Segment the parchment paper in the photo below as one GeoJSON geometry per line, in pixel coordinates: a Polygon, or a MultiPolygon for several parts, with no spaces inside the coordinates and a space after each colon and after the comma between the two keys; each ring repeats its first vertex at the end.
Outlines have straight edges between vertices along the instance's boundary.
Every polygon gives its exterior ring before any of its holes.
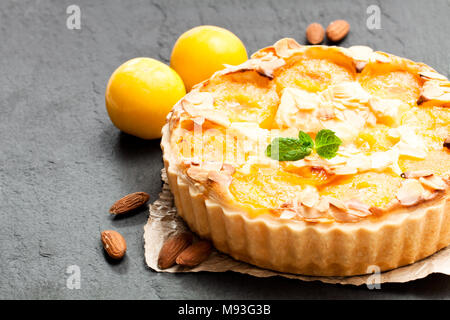
{"type": "MultiPolygon", "coordinates": [[[[178,215],[173,202],[173,196],[168,185],[165,171],[163,168],[162,173],[163,187],[158,199],[154,203],[150,205],[150,212],[148,221],[144,228],[145,252],[145,259],[148,266],[155,271],[172,273],[183,272],[197,272],[201,271],[216,272],[232,271],[251,275],[257,277],[266,277],[279,276],[306,281],[320,281],[326,283],[360,285],[369,283],[373,283],[374,275],[368,275],[345,277],[320,277],[306,276],[277,272],[256,267],[246,263],[235,260],[227,255],[214,250],[208,259],[196,267],[192,268],[187,268],[179,266],[175,266],[164,270],[159,269],[157,265],[158,254],[165,240],[171,235],[180,231],[188,229],[186,225],[178,215]]],[[[441,273],[450,275],[450,246],[425,259],[408,266],[381,273],[379,278],[375,279],[381,283],[402,283],[425,277],[432,273],[441,273]]]]}

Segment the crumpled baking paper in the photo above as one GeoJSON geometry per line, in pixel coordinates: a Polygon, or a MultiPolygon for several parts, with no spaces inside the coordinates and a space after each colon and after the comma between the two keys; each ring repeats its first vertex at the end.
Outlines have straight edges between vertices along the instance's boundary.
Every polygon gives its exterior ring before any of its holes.
{"type": "Polygon", "coordinates": [[[201,271],[214,272],[219,272],[232,271],[251,275],[257,277],[267,277],[278,276],[306,281],[320,281],[325,283],[358,285],[380,283],[402,283],[426,277],[432,273],[439,273],[450,275],[450,247],[443,249],[431,256],[414,264],[382,273],[377,276],[372,274],[366,275],[346,277],[327,277],[307,276],[278,272],[260,268],[234,259],[227,255],[214,250],[207,260],[193,268],[182,267],[177,265],[164,270],[159,269],[157,263],[159,251],[166,239],[173,234],[188,229],[182,218],[178,216],[173,200],[173,196],[168,185],[165,169],[162,172],[163,187],[158,199],[154,203],[150,205],[150,212],[148,221],[144,228],[145,252],[145,259],[148,266],[155,271],[160,272],[178,273],[179,272],[197,272],[201,271]]]}

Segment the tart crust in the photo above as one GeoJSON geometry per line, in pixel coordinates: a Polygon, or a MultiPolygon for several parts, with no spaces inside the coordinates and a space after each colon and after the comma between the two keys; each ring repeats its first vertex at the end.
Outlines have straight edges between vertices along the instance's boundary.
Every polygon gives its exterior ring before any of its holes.
{"type": "MultiPolygon", "coordinates": [[[[163,150],[163,158],[171,190],[174,195],[175,203],[179,214],[193,231],[203,238],[210,239],[216,248],[238,260],[244,261],[260,267],[283,272],[316,276],[350,276],[373,272],[372,266],[377,266],[381,272],[410,264],[427,257],[450,244],[450,210],[449,189],[450,181],[448,177],[437,181],[423,177],[413,177],[414,181],[407,186],[420,185],[419,180],[433,187],[435,191],[424,201],[410,201],[408,188],[404,198],[397,196],[403,205],[394,205],[381,215],[373,211],[373,215],[352,223],[315,223],[299,220],[281,219],[269,214],[261,214],[253,218],[244,209],[226,205],[228,195],[224,187],[219,184],[206,185],[192,180],[183,172],[178,155],[171,144],[172,122],[183,105],[183,98],[168,116],[168,121],[162,130],[161,146],[163,150]],[[210,189],[211,193],[205,192],[205,188],[210,189]]],[[[448,81],[428,66],[381,52],[374,52],[365,47],[355,47],[348,49],[329,47],[328,50],[335,50],[338,57],[351,58],[358,73],[371,61],[380,64],[391,62],[420,75],[425,81],[418,104],[435,104],[448,107],[450,99],[448,81]]],[[[270,79],[273,75],[273,71],[284,63],[281,59],[306,49],[290,39],[282,39],[273,46],[260,50],[251,57],[255,59],[262,59],[262,64],[253,65],[254,60],[250,60],[239,67],[229,67],[216,75],[238,72],[242,70],[253,70],[270,79]],[[271,59],[263,60],[268,52],[271,59]]],[[[317,48],[317,52],[321,54],[322,46],[312,46],[308,48],[317,48]]],[[[196,93],[203,83],[192,88],[196,93]]],[[[209,119],[214,122],[222,119],[209,119]]]]}
{"type": "Polygon", "coordinates": [[[172,159],[169,142],[169,126],[165,124],[161,145],[164,151],[164,163],[178,212],[192,230],[201,237],[211,240],[217,249],[239,260],[261,267],[283,272],[316,276],[348,276],[368,273],[369,266],[377,266],[384,271],[410,264],[427,257],[450,244],[450,201],[447,193],[435,199],[411,208],[401,208],[374,221],[365,219],[355,223],[339,224],[313,224],[301,221],[280,220],[268,215],[262,215],[255,218],[249,218],[246,213],[225,208],[214,199],[206,198],[200,190],[183,176],[178,174],[177,168],[171,165],[172,159]]]}

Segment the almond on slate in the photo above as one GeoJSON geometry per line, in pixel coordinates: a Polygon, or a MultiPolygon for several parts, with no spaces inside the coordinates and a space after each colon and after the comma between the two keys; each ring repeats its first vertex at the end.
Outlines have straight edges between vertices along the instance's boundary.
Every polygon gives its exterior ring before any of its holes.
{"type": "Polygon", "coordinates": [[[158,262],[158,267],[161,269],[166,269],[174,265],[177,257],[184,250],[191,245],[193,239],[192,234],[187,232],[182,232],[184,233],[179,234],[169,237],[163,245],[159,253],[158,262]]]}
{"type": "Polygon", "coordinates": [[[321,24],[317,23],[312,23],[307,27],[306,32],[306,37],[309,43],[315,45],[321,43],[324,39],[325,31],[321,24]]]}
{"type": "Polygon", "coordinates": [[[348,22],[344,20],[337,20],[332,22],[328,25],[328,26],[326,30],[326,34],[329,40],[335,42],[342,40],[348,33],[350,29],[350,26],[348,22]]]}
{"type": "Polygon", "coordinates": [[[185,249],[184,251],[180,253],[176,259],[176,263],[183,266],[193,267],[196,266],[208,258],[211,253],[212,249],[210,242],[206,241],[198,241],[185,249]]]}
{"type": "Polygon", "coordinates": [[[121,234],[113,230],[106,230],[101,233],[101,239],[103,246],[105,250],[111,258],[116,259],[121,259],[125,255],[127,247],[125,240],[121,234]]]}
{"type": "Polygon", "coordinates": [[[147,193],[143,192],[134,192],[136,193],[129,194],[114,203],[112,207],[110,208],[109,212],[112,214],[123,214],[138,208],[146,203],[150,198],[150,197],[147,193]]]}

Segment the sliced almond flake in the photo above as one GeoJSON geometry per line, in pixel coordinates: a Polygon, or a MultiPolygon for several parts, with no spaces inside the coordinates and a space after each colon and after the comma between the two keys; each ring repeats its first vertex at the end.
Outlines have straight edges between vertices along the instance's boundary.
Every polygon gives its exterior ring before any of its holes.
{"type": "Polygon", "coordinates": [[[377,170],[381,170],[386,168],[393,164],[393,162],[397,159],[393,159],[393,154],[390,152],[375,152],[370,156],[371,160],[371,168],[377,170]]]}
{"type": "Polygon", "coordinates": [[[337,175],[348,175],[355,174],[358,172],[357,168],[348,166],[341,166],[343,167],[339,167],[333,168],[333,173],[337,175]]]}
{"type": "Polygon", "coordinates": [[[424,102],[432,100],[439,102],[447,103],[450,102],[450,84],[448,81],[436,80],[430,80],[425,82],[422,88],[422,93],[419,99],[418,104],[422,104],[424,102]]]}
{"type": "Polygon", "coordinates": [[[316,209],[320,212],[325,212],[329,210],[330,206],[328,199],[325,197],[321,197],[318,204],[317,203],[316,209]]]}
{"type": "Polygon", "coordinates": [[[344,211],[348,210],[348,209],[344,202],[336,198],[332,197],[325,196],[327,197],[325,197],[329,204],[339,209],[344,211]]]}
{"type": "Polygon", "coordinates": [[[226,174],[233,175],[235,171],[235,167],[233,165],[226,163],[224,163],[222,167],[222,171],[226,174]]]}
{"type": "Polygon", "coordinates": [[[422,186],[420,182],[415,179],[407,179],[403,181],[402,180],[402,184],[397,193],[397,198],[400,202],[401,205],[406,206],[411,206],[416,204],[422,200],[422,196],[426,190],[422,186]]]}
{"type": "Polygon", "coordinates": [[[387,54],[382,52],[373,52],[370,58],[370,61],[373,62],[390,63],[391,61],[391,60],[387,54]]]}
{"type": "Polygon", "coordinates": [[[285,65],[285,60],[276,58],[271,60],[266,61],[262,61],[258,63],[255,63],[255,65],[254,69],[259,73],[264,76],[268,77],[269,79],[273,79],[273,74],[275,70],[285,65]]]}
{"type": "Polygon", "coordinates": [[[212,94],[204,92],[192,92],[187,95],[181,102],[182,108],[192,117],[194,122],[198,124],[203,124],[205,119],[225,127],[229,127],[230,123],[228,116],[224,111],[214,109],[213,105],[214,101],[212,94]]]}
{"type": "Polygon", "coordinates": [[[318,108],[320,100],[318,94],[308,92],[300,89],[294,88],[288,88],[283,89],[282,97],[280,103],[280,105],[285,94],[289,100],[285,102],[287,102],[294,105],[298,110],[314,110],[318,108]]]}
{"type": "Polygon", "coordinates": [[[338,155],[333,158],[327,160],[328,163],[335,166],[338,165],[343,165],[350,161],[350,158],[345,156],[340,156],[338,155]]]}
{"type": "Polygon", "coordinates": [[[387,133],[389,137],[396,138],[400,138],[400,133],[397,128],[390,128],[387,133]]]}
{"type": "Polygon", "coordinates": [[[369,208],[370,212],[374,215],[378,215],[378,216],[384,213],[385,211],[384,209],[377,207],[373,206],[369,208]]]}
{"type": "Polygon", "coordinates": [[[344,211],[344,210],[337,209],[333,209],[331,210],[331,214],[335,219],[336,221],[341,222],[357,222],[361,220],[361,217],[359,217],[350,213],[348,210],[344,211]]]}
{"type": "Polygon", "coordinates": [[[290,38],[285,38],[276,42],[273,46],[275,50],[276,53],[279,57],[286,58],[290,57],[293,53],[299,52],[302,47],[301,45],[297,43],[294,39],[290,38]]]}
{"type": "Polygon", "coordinates": [[[291,209],[284,209],[280,215],[279,218],[282,219],[291,219],[297,216],[297,212],[291,209]]]}
{"type": "Polygon", "coordinates": [[[426,151],[422,149],[412,147],[408,145],[401,142],[400,141],[397,145],[396,144],[399,155],[403,155],[408,156],[419,159],[425,159],[427,155],[426,151]]]}
{"type": "Polygon", "coordinates": [[[371,169],[371,158],[362,154],[356,154],[358,155],[353,156],[348,159],[347,166],[356,168],[359,172],[367,171],[367,170],[371,169]]]}
{"type": "Polygon", "coordinates": [[[360,217],[364,217],[372,214],[371,210],[370,212],[370,207],[366,204],[362,202],[357,199],[352,199],[346,202],[346,206],[351,210],[356,211],[351,213],[360,217]]]}
{"type": "Polygon", "coordinates": [[[353,59],[361,61],[368,61],[373,52],[373,49],[367,46],[358,45],[356,46],[352,46],[348,48],[348,50],[353,59]]]}
{"type": "Polygon", "coordinates": [[[364,69],[367,64],[367,62],[365,61],[356,61],[355,67],[356,65],[356,71],[359,73],[361,73],[363,69],[364,69]]]}
{"type": "Polygon", "coordinates": [[[436,72],[426,71],[422,71],[418,74],[423,78],[427,79],[440,80],[445,80],[443,81],[449,80],[445,76],[436,72]]]}
{"type": "Polygon", "coordinates": [[[444,190],[448,187],[444,180],[441,178],[435,175],[430,175],[432,176],[420,177],[419,180],[422,184],[423,185],[435,190],[440,190],[440,191],[444,190]]]}
{"type": "Polygon", "coordinates": [[[208,174],[207,178],[212,181],[213,181],[226,188],[228,188],[232,181],[232,179],[229,175],[221,173],[214,171],[209,171],[208,174]]]}
{"type": "Polygon", "coordinates": [[[324,121],[332,119],[335,117],[335,113],[333,109],[325,107],[324,109],[323,107],[318,109],[317,115],[319,118],[319,119],[324,121]]]}
{"type": "Polygon", "coordinates": [[[319,194],[316,188],[312,186],[306,186],[302,189],[301,195],[300,202],[307,207],[311,208],[315,206],[319,201],[319,194]]]}
{"type": "Polygon", "coordinates": [[[205,117],[201,116],[196,116],[192,118],[193,122],[196,124],[202,126],[205,121],[205,117]]]}
{"type": "Polygon", "coordinates": [[[206,161],[200,164],[201,168],[208,171],[218,171],[222,168],[223,164],[222,162],[216,161],[206,161]]]}
{"type": "Polygon", "coordinates": [[[197,106],[203,106],[208,107],[213,106],[214,100],[213,96],[211,93],[207,92],[202,92],[194,91],[187,94],[182,101],[186,104],[191,104],[197,106]]]}
{"type": "Polygon", "coordinates": [[[273,72],[277,69],[286,64],[286,62],[282,59],[275,56],[270,52],[262,56],[258,56],[258,58],[254,58],[250,59],[243,63],[239,65],[235,66],[225,64],[226,69],[218,71],[212,76],[229,74],[239,72],[245,71],[249,71],[253,70],[257,72],[261,75],[270,78],[268,79],[273,79],[273,72]]]}
{"type": "Polygon", "coordinates": [[[433,174],[434,173],[430,170],[416,170],[414,171],[407,171],[401,174],[402,177],[408,179],[432,176],[433,174]]]}
{"type": "Polygon", "coordinates": [[[377,118],[382,118],[387,119],[394,124],[398,124],[398,120],[400,115],[400,107],[405,104],[403,101],[396,99],[383,99],[376,97],[374,97],[369,100],[369,104],[374,114],[377,118]]]}
{"type": "Polygon", "coordinates": [[[335,102],[344,105],[345,107],[360,108],[364,107],[368,102],[371,97],[371,95],[365,90],[362,87],[358,82],[354,81],[347,82],[342,82],[331,86],[326,89],[321,95],[322,99],[335,102]]]}
{"type": "Polygon", "coordinates": [[[325,216],[324,212],[321,212],[315,208],[312,208],[304,207],[303,210],[300,210],[299,213],[305,220],[311,221],[317,219],[323,218],[325,216]]]}
{"type": "Polygon", "coordinates": [[[319,107],[320,100],[317,94],[294,88],[285,88],[282,93],[279,106],[275,116],[275,121],[280,128],[300,128],[304,131],[309,132],[313,132],[317,129],[322,128],[318,118],[313,111],[319,107]]]}
{"type": "Polygon", "coordinates": [[[208,171],[203,169],[199,167],[189,167],[186,172],[189,177],[197,181],[202,182],[206,182],[206,181],[208,177],[208,171]]]}
{"type": "Polygon", "coordinates": [[[349,209],[347,212],[349,215],[358,217],[359,218],[364,218],[372,214],[373,213],[368,213],[357,210],[349,209]]]}
{"type": "Polygon", "coordinates": [[[433,199],[436,198],[439,193],[439,191],[435,191],[425,190],[424,194],[422,195],[423,199],[423,200],[428,201],[433,199]]]}

